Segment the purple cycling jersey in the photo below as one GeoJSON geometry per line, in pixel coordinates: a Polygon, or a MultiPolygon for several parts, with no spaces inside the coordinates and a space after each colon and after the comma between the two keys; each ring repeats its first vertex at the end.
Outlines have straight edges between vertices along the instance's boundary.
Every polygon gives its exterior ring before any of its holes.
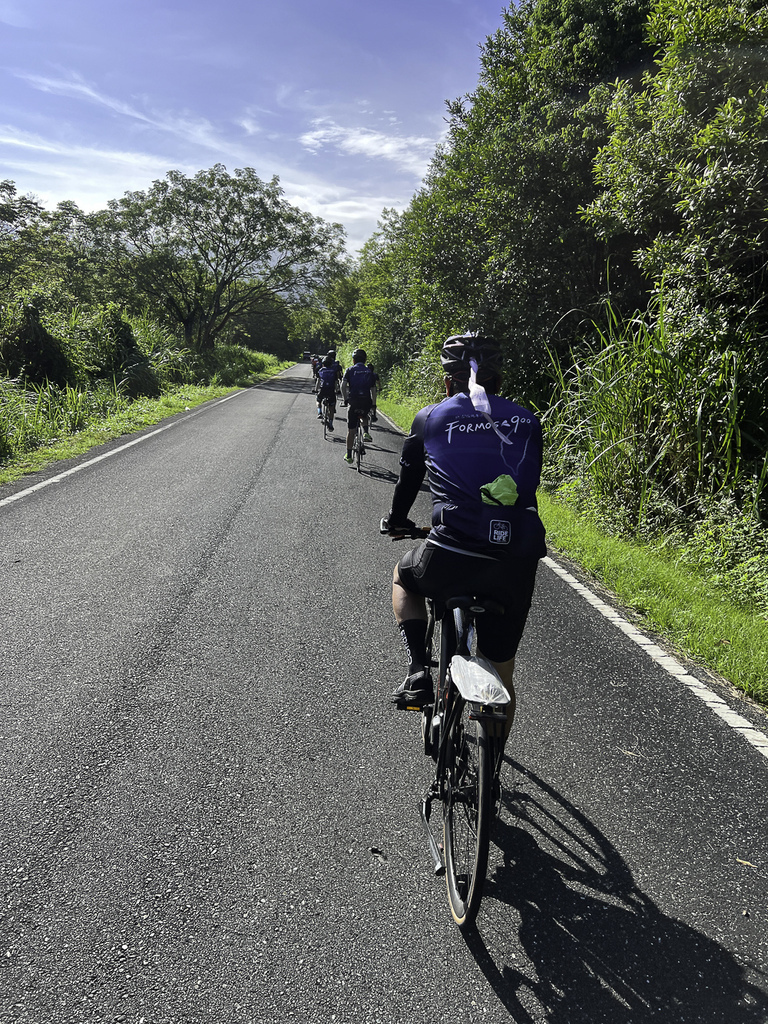
{"type": "Polygon", "coordinates": [[[365,364],[358,362],[349,367],[344,376],[344,381],[349,389],[350,401],[359,398],[363,398],[370,399],[370,394],[371,388],[375,386],[375,374],[365,364]]]}
{"type": "Polygon", "coordinates": [[[540,481],[542,462],[542,434],[539,420],[527,409],[499,396],[489,395],[491,414],[489,419],[478,411],[464,392],[422,409],[417,415],[402,450],[400,475],[393,500],[391,522],[404,523],[427,471],[433,504],[432,527],[428,540],[441,546],[498,558],[513,557],[541,558],[545,553],[544,530],[537,513],[536,490],[540,481]]]}

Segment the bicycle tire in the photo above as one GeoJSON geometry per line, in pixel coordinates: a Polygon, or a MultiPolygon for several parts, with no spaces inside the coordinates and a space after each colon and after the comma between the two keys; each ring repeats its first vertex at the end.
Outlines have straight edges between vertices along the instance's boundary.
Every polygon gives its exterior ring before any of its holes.
{"type": "Polygon", "coordinates": [[[362,426],[359,425],[356,437],[355,448],[355,455],[357,472],[361,474],[361,468],[364,451],[364,443],[362,435],[362,426]]]}
{"type": "Polygon", "coordinates": [[[493,813],[492,791],[493,771],[491,744],[484,721],[469,718],[469,705],[457,697],[460,704],[451,716],[446,747],[446,786],[443,803],[444,815],[444,847],[447,889],[451,914],[461,930],[473,926],[481,902],[488,863],[491,820],[493,813]]]}

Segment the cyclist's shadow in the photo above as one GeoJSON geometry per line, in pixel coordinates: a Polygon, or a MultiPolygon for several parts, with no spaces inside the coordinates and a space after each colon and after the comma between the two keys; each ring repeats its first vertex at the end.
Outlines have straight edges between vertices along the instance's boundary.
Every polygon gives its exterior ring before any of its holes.
{"type": "Polygon", "coordinates": [[[572,805],[531,772],[512,761],[516,777],[515,790],[504,795],[505,811],[495,823],[492,840],[504,854],[504,864],[488,875],[477,930],[466,935],[468,947],[514,1021],[522,1024],[544,1019],[550,1024],[671,1024],[684,1020],[705,1024],[764,1024],[768,1013],[766,993],[750,984],[740,966],[726,949],[693,928],[665,915],[635,884],[625,862],[600,831],[572,805]],[[532,965],[504,961],[503,950],[508,949],[516,918],[509,908],[519,913],[519,943],[532,965]],[[493,899],[505,904],[502,914],[487,913],[493,899]],[[536,1004],[541,1008],[533,1017],[527,1008],[536,1004]]]}

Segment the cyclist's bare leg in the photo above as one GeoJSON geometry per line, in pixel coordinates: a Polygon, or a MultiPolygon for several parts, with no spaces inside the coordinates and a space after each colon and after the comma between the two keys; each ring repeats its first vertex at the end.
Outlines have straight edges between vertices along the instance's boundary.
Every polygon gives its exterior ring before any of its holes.
{"type": "Polygon", "coordinates": [[[426,629],[427,614],[425,601],[422,597],[407,590],[400,580],[398,568],[396,564],[393,576],[392,601],[393,610],[397,624],[401,625],[404,621],[415,619],[423,619],[426,629]]]}
{"type": "Polygon", "coordinates": [[[422,597],[407,590],[401,582],[396,565],[393,576],[392,601],[394,615],[409,657],[409,674],[427,669],[426,643],[427,621],[426,603],[422,597]]]}

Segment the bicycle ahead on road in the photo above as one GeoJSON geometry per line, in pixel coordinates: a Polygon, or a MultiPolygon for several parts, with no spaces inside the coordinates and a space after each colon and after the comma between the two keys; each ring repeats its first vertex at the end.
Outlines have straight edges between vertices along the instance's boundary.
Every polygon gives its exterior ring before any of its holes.
{"type": "MultiPolygon", "coordinates": [[[[435,761],[435,776],[419,802],[436,875],[445,874],[451,914],[459,927],[466,930],[473,925],[481,902],[488,862],[491,825],[499,789],[498,779],[505,742],[506,711],[511,698],[491,663],[476,654],[475,619],[486,612],[504,614],[499,603],[472,593],[450,598],[443,604],[428,599],[427,651],[430,665],[439,669],[434,703],[421,708],[424,752],[435,761]],[[431,810],[435,799],[443,804],[443,844],[441,852],[430,825],[431,810]],[[438,652],[438,660],[433,660],[433,650],[438,652]]],[[[391,535],[395,540],[424,538],[429,530],[420,529],[391,535]]],[[[382,519],[380,532],[389,533],[382,519]]]]}
{"type": "Polygon", "coordinates": [[[323,427],[323,433],[324,439],[327,439],[328,432],[334,432],[333,422],[335,410],[335,406],[328,397],[324,397],[321,404],[321,408],[323,427]]]}
{"type": "Polygon", "coordinates": [[[366,448],[364,420],[362,414],[359,414],[357,428],[353,442],[353,447],[352,451],[354,463],[358,472],[361,473],[362,460],[366,452],[366,448]]]}

